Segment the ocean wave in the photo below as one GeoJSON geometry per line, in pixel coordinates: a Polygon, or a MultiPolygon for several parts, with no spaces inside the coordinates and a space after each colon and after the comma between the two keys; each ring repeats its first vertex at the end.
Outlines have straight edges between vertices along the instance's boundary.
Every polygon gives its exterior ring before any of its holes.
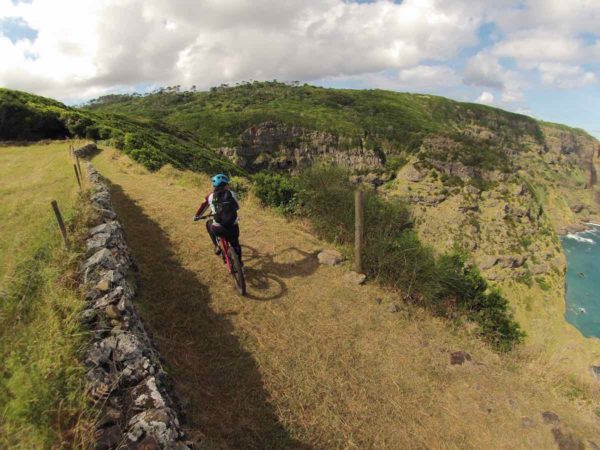
{"type": "Polygon", "coordinates": [[[585,222],[585,225],[594,226],[592,227],[600,228],[600,224],[595,223],[591,222],[585,222]]]}
{"type": "Polygon", "coordinates": [[[583,232],[581,233],[569,233],[564,237],[580,242],[589,244],[594,245],[596,244],[596,240],[582,236],[582,234],[584,234],[587,232],[583,232]]]}

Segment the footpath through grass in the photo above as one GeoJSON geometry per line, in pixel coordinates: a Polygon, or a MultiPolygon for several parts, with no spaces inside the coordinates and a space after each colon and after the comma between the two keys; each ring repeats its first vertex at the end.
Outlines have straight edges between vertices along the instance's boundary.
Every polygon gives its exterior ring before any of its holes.
{"type": "Polygon", "coordinates": [[[64,217],[76,233],[76,223],[82,216],[74,217],[78,194],[72,166],[67,151],[67,142],[20,147],[0,147],[0,448],[22,449],[71,448],[84,445],[84,427],[87,407],[83,389],[84,373],[77,356],[83,342],[83,335],[75,318],[83,303],[73,291],[70,273],[77,254],[74,250],[65,251],[50,205],[52,198],[58,201],[64,217]]]}
{"type": "Polygon", "coordinates": [[[317,264],[316,251],[324,245],[297,223],[290,223],[281,216],[261,207],[250,194],[242,201],[241,228],[249,296],[243,299],[237,296],[229,276],[215,255],[202,227],[190,220],[210,184],[207,176],[165,168],[154,175],[120,154],[106,149],[93,162],[112,184],[114,202],[140,270],[140,288],[137,306],[146,325],[154,336],[187,409],[188,433],[205,448],[461,448],[556,448],[552,427],[543,423],[541,413],[550,410],[560,415],[562,433],[598,441],[598,418],[590,407],[573,403],[555,394],[528,364],[528,358],[521,354],[498,355],[464,329],[451,329],[447,322],[419,309],[401,304],[398,294],[373,285],[355,286],[343,280],[348,267],[324,267],[317,264]],[[458,350],[467,350],[474,358],[462,366],[451,365],[449,353],[458,350]],[[400,304],[397,314],[387,311],[391,302],[400,304]]]}

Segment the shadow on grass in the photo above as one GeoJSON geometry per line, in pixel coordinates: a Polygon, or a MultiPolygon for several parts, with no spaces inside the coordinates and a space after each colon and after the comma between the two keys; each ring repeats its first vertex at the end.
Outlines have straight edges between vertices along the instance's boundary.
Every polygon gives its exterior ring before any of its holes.
{"type": "Polygon", "coordinates": [[[247,284],[249,288],[247,295],[250,299],[263,301],[279,299],[287,294],[287,287],[283,279],[288,278],[304,276],[308,276],[316,271],[318,267],[318,261],[315,252],[305,252],[295,247],[291,247],[282,251],[298,254],[301,257],[291,262],[281,263],[275,261],[275,254],[261,253],[255,248],[246,245],[242,245],[245,265],[244,270],[247,284]]]}
{"type": "Polygon", "coordinates": [[[135,302],[147,327],[152,334],[167,365],[179,394],[187,404],[187,430],[191,437],[199,437],[203,444],[201,448],[246,448],[250,449],[291,448],[307,449],[312,447],[294,440],[278,419],[252,354],[243,349],[226,314],[218,314],[210,306],[209,290],[199,280],[196,274],[182,266],[171,249],[173,244],[159,225],[153,220],[117,185],[112,185],[113,202],[124,227],[138,266],[140,286],[135,302]]]}

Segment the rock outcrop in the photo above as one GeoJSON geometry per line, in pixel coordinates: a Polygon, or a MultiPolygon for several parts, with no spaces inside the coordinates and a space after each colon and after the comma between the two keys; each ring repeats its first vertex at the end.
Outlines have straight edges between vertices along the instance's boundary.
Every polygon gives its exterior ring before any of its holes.
{"type": "MultiPolygon", "coordinates": [[[[192,448],[185,440],[178,417],[180,409],[169,388],[169,381],[161,363],[159,355],[132,303],[136,290],[132,275],[133,261],[125,239],[123,229],[112,206],[110,191],[95,169],[89,164],[87,169],[91,190],[91,202],[98,215],[100,223],[90,229],[86,240],[87,258],[81,266],[81,280],[86,306],[81,315],[81,320],[91,331],[91,340],[84,354],[83,361],[87,369],[86,377],[90,397],[102,410],[96,433],[96,449],[188,449],[192,448]]],[[[90,145],[78,151],[80,156],[95,151],[90,145]]]]}
{"type": "Polygon", "coordinates": [[[377,169],[382,167],[385,159],[383,153],[367,148],[366,142],[362,139],[353,141],[327,132],[311,130],[302,127],[290,126],[268,121],[257,126],[249,128],[242,133],[239,145],[232,147],[221,147],[218,151],[238,165],[252,172],[268,169],[294,169],[307,167],[317,162],[327,162],[359,170],[377,169]]]}
{"type": "Polygon", "coordinates": [[[343,256],[339,251],[332,249],[326,249],[317,254],[318,260],[320,264],[325,265],[334,266],[340,264],[344,260],[343,256]]]}

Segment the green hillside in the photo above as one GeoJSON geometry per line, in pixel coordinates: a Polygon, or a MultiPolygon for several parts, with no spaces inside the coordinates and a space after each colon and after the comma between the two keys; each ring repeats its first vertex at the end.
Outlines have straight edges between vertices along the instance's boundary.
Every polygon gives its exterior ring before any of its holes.
{"type": "Polygon", "coordinates": [[[180,91],[178,87],[164,88],[148,94],[110,95],[93,100],[82,108],[70,108],[58,102],[22,92],[0,89],[0,140],[35,140],[49,138],[80,137],[96,140],[107,140],[153,171],[167,164],[199,171],[227,170],[239,174],[242,170],[219,155],[215,150],[240,146],[243,133],[248,128],[270,121],[287,126],[331,134],[335,137],[341,150],[359,147],[375,151],[392,169],[407,157],[416,156],[423,161],[457,161],[467,166],[488,170],[495,169],[510,173],[514,167],[513,155],[545,145],[544,127],[552,127],[589,137],[584,131],[537,121],[529,117],[478,104],[456,102],[442,97],[377,90],[354,90],[322,88],[308,85],[290,85],[274,81],[245,83],[231,87],[224,84],[204,92],[180,91]]]}
{"type": "Polygon", "coordinates": [[[157,169],[166,164],[171,164],[176,167],[197,170],[211,170],[225,167],[233,171],[237,170],[233,165],[218,157],[210,150],[199,146],[192,135],[181,131],[160,121],[141,117],[120,115],[109,112],[98,112],[68,107],[59,102],[23,92],[4,89],[0,88],[0,141],[36,141],[42,139],[85,138],[93,140],[108,140],[150,169],[157,169]]]}
{"type": "Polygon", "coordinates": [[[456,102],[442,97],[377,90],[350,90],[321,88],[307,85],[288,85],[274,81],[246,83],[234,87],[222,86],[206,92],[181,92],[176,88],[163,89],[147,95],[109,95],[90,102],[86,109],[91,111],[117,113],[149,120],[160,120],[193,136],[208,147],[233,146],[240,144],[240,134],[246,129],[267,120],[331,133],[339,137],[346,146],[361,143],[367,148],[383,150],[387,155],[417,153],[425,141],[434,137],[443,137],[455,143],[452,151],[435,156],[463,161],[467,165],[509,169],[509,163],[504,149],[509,146],[521,151],[527,149],[525,142],[543,144],[543,136],[538,122],[531,118],[482,105],[456,102]],[[489,129],[497,135],[494,139],[477,135],[478,129],[489,129]]]}

